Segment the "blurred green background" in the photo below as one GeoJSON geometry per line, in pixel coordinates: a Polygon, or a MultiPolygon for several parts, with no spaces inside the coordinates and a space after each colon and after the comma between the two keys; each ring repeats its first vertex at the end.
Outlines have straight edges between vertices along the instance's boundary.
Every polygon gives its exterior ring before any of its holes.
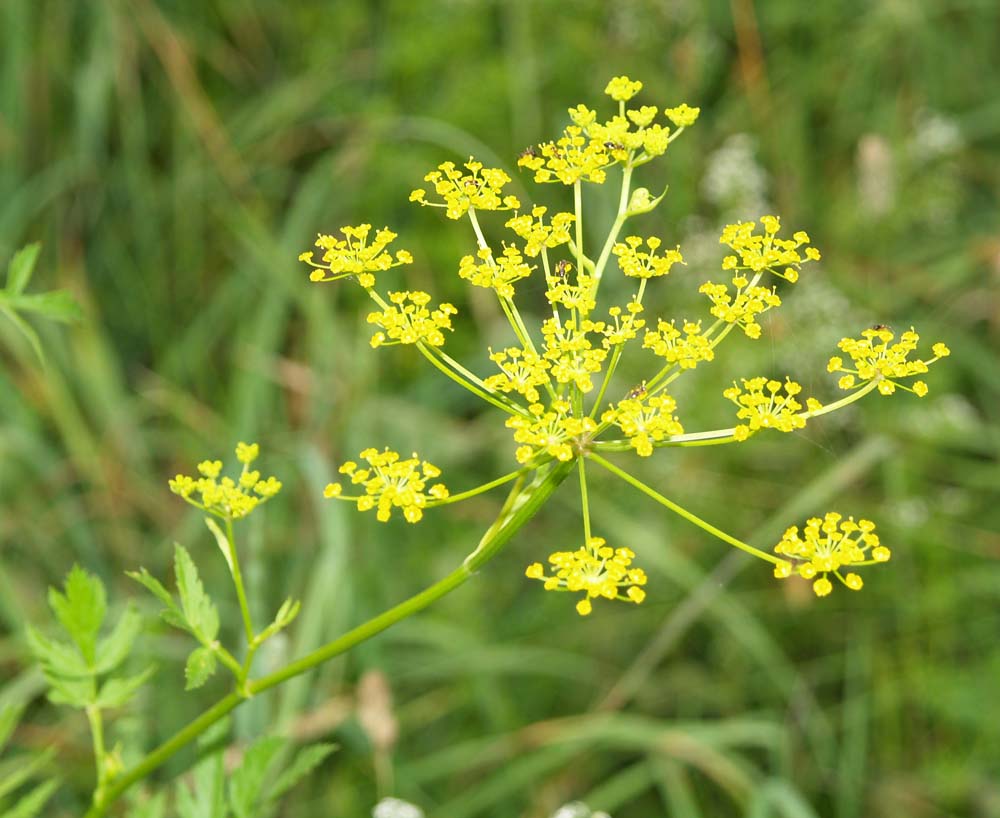
{"type": "MultiPolygon", "coordinates": [[[[474,582],[348,656],[241,709],[233,726],[239,742],[275,728],[298,738],[336,740],[341,749],[283,804],[283,817],[365,816],[381,794],[418,802],[431,818],[542,818],[573,798],[622,818],[1000,816],[1000,431],[1000,219],[1000,7],[992,0],[546,2],[177,0],[8,0],[0,4],[0,261],[31,240],[44,243],[35,289],[70,287],[87,317],[72,327],[38,325],[50,361],[44,370],[8,323],[0,322],[0,700],[32,703],[14,745],[57,748],[64,784],[47,815],[79,815],[93,773],[84,718],[46,704],[22,643],[25,623],[49,623],[44,593],[76,560],[108,582],[114,602],[145,598],[123,572],[141,565],[167,580],[174,539],[191,548],[235,638],[239,619],[221,558],[198,516],[167,492],[166,479],[206,457],[228,457],[238,439],[261,441],[261,467],[285,481],[281,496],[241,528],[253,608],[264,615],[290,593],[304,598],[304,612],[288,639],[261,658],[270,667],[332,637],[434,581],[462,560],[500,505],[496,494],[431,514],[418,526],[382,525],[320,497],[337,464],[370,444],[420,451],[458,491],[511,469],[513,447],[499,417],[442,379],[410,350],[369,350],[365,305],[356,288],[310,285],[296,254],[343,224],[389,224],[418,260],[397,279],[458,304],[463,319],[448,348],[472,368],[487,372],[485,344],[505,340],[492,304],[468,295],[455,270],[472,245],[468,227],[406,202],[428,168],[471,155],[509,170],[522,197],[567,206],[554,188],[537,189],[513,167],[516,153],[562,128],[566,108],[581,101],[610,113],[601,91],[612,74],[643,80],[642,104],[702,106],[701,120],[637,181],[669,196],[634,228],[681,245],[689,264],[653,293],[651,312],[677,316],[705,309],[696,287],[719,269],[718,226],[774,210],[790,229],[806,229],[824,254],[767,321],[759,343],[734,334],[713,365],[683,379],[676,393],[688,431],[731,424],[721,389],[735,377],[788,372],[824,401],[837,392],[824,367],[838,340],[878,321],[949,343],[954,355],[931,370],[929,396],[872,397],[793,436],[758,437],[746,446],[659,452],[636,472],[675,500],[751,542],[769,548],[786,526],[832,508],[876,520],[894,561],[865,574],[866,589],[819,600],[622,486],[596,475],[595,533],[636,550],[651,579],[642,607],[599,605],[588,620],[522,576],[525,564],[574,544],[580,509],[570,485],[474,582]],[[371,719],[399,735],[380,749],[371,719]],[[377,695],[380,678],[392,688],[391,708],[377,695]]],[[[151,620],[142,648],[159,663],[158,681],[111,731],[132,759],[225,692],[221,676],[193,695],[181,692],[186,639],[151,620]]],[[[616,190],[587,189],[591,242],[609,224],[616,190]]],[[[182,755],[155,779],[163,783],[191,762],[182,755]]]]}

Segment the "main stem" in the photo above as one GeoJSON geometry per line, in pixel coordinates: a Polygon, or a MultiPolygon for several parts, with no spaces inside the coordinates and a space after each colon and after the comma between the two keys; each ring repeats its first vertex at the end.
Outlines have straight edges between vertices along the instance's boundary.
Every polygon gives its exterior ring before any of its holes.
{"type": "Polygon", "coordinates": [[[133,767],[95,792],[94,801],[84,818],[102,818],[112,804],[131,786],[149,775],[252,695],[263,692],[304,673],[337,656],[424,608],[464,583],[481,567],[496,555],[513,536],[544,504],[573,467],[572,462],[553,465],[545,476],[521,490],[519,482],[515,490],[518,495],[505,505],[506,514],[501,525],[491,527],[475,551],[455,570],[428,588],[279,670],[245,685],[247,696],[231,693],[148,754],[133,767]]]}

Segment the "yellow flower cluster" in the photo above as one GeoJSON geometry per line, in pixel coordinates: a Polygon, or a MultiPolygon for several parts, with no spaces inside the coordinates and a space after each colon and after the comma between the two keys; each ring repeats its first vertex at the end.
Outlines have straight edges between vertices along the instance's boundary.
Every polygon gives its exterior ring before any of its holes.
{"type": "Polygon", "coordinates": [[[427,192],[423,189],[415,189],[410,195],[410,201],[427,206],[445,207],[448,218],[459,219],[472,208],[485,211],[516,210],[520,208],[520,201],[513,195],[502,196],[502,190],[511,180],[507,173],[500,169],[484,168],[482,164],[470,157],[464,166],[470,173],[465,174],[452,162],[444,162],[438,166],[438,170],[429,172],[423,180],[433,183],[435,191],[444,202],[430,202],[426,200],[427,192]]]}
{"type": "Polygon", "coordinates": [[[610,96],[613,100],[621,102],[626,102],[636,95],[643,88],[643,82],[630,80],[627,76],[619,76],[611,79],[604,90],[604,93],[610,96]]]}
{"type": "Polygon", "coordinates": [[[668,119],[678,128],[683,128],[691,126],[698,119],[700,112],[700,108],[688,106],[685,102],[674,108],[665,109],[665,113],[668,119]]]}
{"type": "Polygon", "coordinates": [[[585,315],[596,307],[596,279],[581,272],[577,277],[576,283],[571,283],[565,278],[559,279],[549,285],[546,291],[546,297],[550,304],[563,306],[567,309],[577,311],[585,315]]]}
{"type": "Polygon", "coordinates": [[[579,181],[603,183],[606,177],[605,169],[615,162],[604,143],[585,137],[583,128],[577,125],[566,126],[564,135],[554,142],[543,143],[536,148],[529,148],[518,158],[518,165],[534,172],[535,183],[560,182],[566,185],[572,185],[579,181]]]}
{"type": "Polygon", "coordinates": [[[843,338],[837,346],[851,358],[855,368],[845,368],[842,357],[833,356],[828,363],[828,371],[846,373],[839,380],[840,388],[847,390],[857,387],[868,381],[878,380],[877,390],[883,395],[893,394],[897,387],[922,397],[928,393],[927,383],[917,380],[910,387],[899,383],[896,379],[927,373],[929,365],[950,354],[950,350],[944,343],[938,342],[932,346],[933,357],[927,360],[908,360],[909,354],[915,350],[919,341],[919,336],[912,328],[902,333],[897,343],[891,344],[895,337],[893,331],[883,326],[877,326],[862,332],[862,339],[843,338]]]}
{"type": "Polygon", "coordinates": [[[259,456],[259,445],[240,442],[236,449],[237,460],[242,464],[241,474],[235,480],[229,477],[220,477],[223,466],[222,461],[203,461],[197,465],[199,478],[179,474],[168,483],[170,490],[195,507],[221,518],[233,520],[246,517],[259,505],[273,497],[280,491],[282,484],[273,476],[262,479],[259,471],[250,469],[250,464],[259,456]]]}
{"type": "Polygon", "coordinates": [[[525,241],[524,253],[529,257],[535,257],[544,249],[551,249],[567,243],[571,240],[570,228],[575,220],[575,215],[567,212],[556,212],[547,225],[544,219],[547,209],[543,206],[534,206],[530,214],[520,214],[513,217],[504,224],[525,241]]]}
{"type": "Polygon", "coordinates": [[[593,391],[594,385],[590,375],[601,371],[603,361],[607,356],[607,349],[603,347],[595,348],[589,336],[593,333],[601,333],[605,328],[604,322],[595,322],[585,319],[581,321],[567,320],[561,323],[552,318],[545,321],[542,326],[545,351],[542,355],[552,363],[551,372],[556,381],[561,384],[573,383],[582,393],[593,391]]]}
{"type": "Polygon", "coordinates": [[[625,601],[639,604],[644,600],[647,577],[642,569],[631,567],[635,554],[628,548],[611,549],[603,538],[591,537],[579,550],[553,553],[548,559],[553,571],[552,575],[546,575],[544,566],[537,562],[529,565],[525,573],[528,578],[543,580],[545,590],[566,591],[585,594],[576,605],[577,612],[583,617],[592,612],[592,600],[596,598],[625,601]]]}
{"type": "Polygon", "coordinates": [[[597,429],[597,424],[590,417],[577,417],[572,415],[570,402],[556,398],[548,410],[540,402],[529,406],[530,416],[514,415],[507,419],[506,426],[514,430],[514,441],[523,444],[516,449],[515,456],[519,463],[525,464],[541,454],[563,462],[569,461],[579,453],[597,429]]]}
{"type": "Polygon", "coordinates": [[[502,372],[485,378],[484,383],[489,389],[506,393],[515,392],[522,395],[531,403],[537,403],[540,397],[537,387],[550,383],[548,371],[551,365],[549,361],[534,352],[514,347],[490,354],[490,358],[502,372]]]}
{"type": "Polygon", "coordinates": [[[676,408],[676,401],[666,393],[644,396],[640,387],[640,394],[623,399],[602,414],[602,423],[617,425],[629,439],[630,443],[639,456],[647,457],[652,454],[654,442],[665,440],[671,436],[683,433],[683,427],[673,414],[676,408]]]}
{"type": "Polygon", "coordinates": [[[650,349],[668,363],[677,364],[684,369],[694,369],[700,361],[711,361],[715,358],[711,341],[702,331],[701,322],[684,321],[681,330],[676,327],[673,320],[669,322],[659,320],[656,330],[646,330],[643,342],[643,348],[650,349]]]}
{"type": "Polygon", "coordinates": [[[863,583],[861,577],[853,572],[842,575],[840,569],[844,567],[857,567],[886,562],[891,558],[890,549],[880,544],[878,535],[874,533],[875,525],[871,521],[862,519],[855,522],[852,516],[844,521],[840,513],[830,512],[822,518],[808,519],[801,535],[797,526],[789,528],[774,550],[794,562],[783,561],[776,566],[774,573],[777,578],[788,578],[794,572],[806,579],[814,579],[813,589],[817,596],[827,596],[833,587],[827,575],[832,572],[850,590],[861,590],[863,583]]]}
{"type": "Polygon", "coordinates": [[[399,265],[412,263],[413,256],[406,250],[397,251],[394,258],[385,249],[398,235],[386,228],[377,231],[370,244],[367,239],[372,228],[370,224],[362,224],[354,227],[346,226],[340,229],[345,239],[339,239],[333,236],[320,234],[314,245],[324,251],[320,262],[314,262],[312,250],[299,254],[299,259],[314,267],[309,280],[316,282],[334,281],[356,275],[359,283],[366,288],[374,286],[375,278],[373,273],[386,270],[399,265]]]}
{"type": "MultiPolygon", "coordinates": [[[[752,434],[762,429],[775,429],[786,433],[806,426],[806,420],[800,413],[803,407],[794,397],[801,392],[801,385],[786,378],[785,383],[761,377],[743,380],[743,389],[735,385],[722,393],[738,407],[737,417],[747,422],[735,427],[734,436],[738,441],[746,440],[752,434]]],[[[823,408],[819,402],[811,398],[806,402],[810,412],[823,408]]]]}
{"type": "Polygon", "coordinates": [[[618,257],[619,267],[626,276],[644,279],[667,275],[675,263],[684,263],[679,248],[665,251],[661,256],[656,255],[656,250],[661,246],[661,240],[655,237],[645,239],[649,252],[640,251],[639,248],[642,244],[642,238],[635,236],[626,237],[625,243],[616,243],[611,251],[618,257]]]}
{"type": "Polygon", "coordinates": [[[799,253],[799,249],[810,242],[809,236],[803,231],[796,232],[792,239],[781,239],[776,236],[780,228],[779,217],[768,215],[759,219],[764,228],[764,235],[754,233],[754,222],[745,222],[727,225],[721,234],[720,243],[727,245],[738,254],[725,257],[722,264],[723,270],[746,270],[756,273],[766,270],[793,283],[798,280],[798,271],[802,263],[820,259],[820,252],[814,247],[804,247],[804,257],[799,253]]]}
{"type": "Polygon", "coordinates": [[[514,283],[529,276],[533,268],[526,263],[519,250],[513,245],[504,245],[503,255],[495,259],[490,248],[483,248],[478,251],[476,256],[466,255],[460,260],[459,276],[474,285],[494,290],[502,297],[509,299],[514,297],[514,283]]]}
{"type": "Polygon", "coordinates": [[[600,327],[605,337],[603,343],[607,346],[612,347],[622,345],[636,337],[639,331],[645,327],[645,320],[638,316],[643,310],[642,305],[635,300],[627,304],[624,313],[621,307],[615,306],[609,309],[610,322],[604,323],[598,321],[595,325],[600,327]]]}
{"type": "Polygon", "coordinates": [[[375,324],[385,330],[374,333],[370,343],[373,348],[386,345],[424,343],[434,346],[443,346],[445,338],[441,330],[452,329],[451,316],[457,313],[456,308],[449,303],[443,303],[436,309],[432,311],[427,308],[430,298],[428,293],[420,291],[407,291],[397,292],[389,291],[388,296],[393,305],[380,312],[372,312],[367,317],[368,323],[375,324]]]}
{"type": "Polygon", "coordinates": [[[774,289],[758,286],[750,286],[747,278],[739,276],[733,279],[736,287],[735,295],[731,294],[727,285],[708,282],[700,286],[699,291],[709,297],[713,305],[710,310],[712,315],[727,322],[741,327],[748,338],[757,339],[761,334],[761,327],[757,319],[761,314],[774,307],[780,306],[781,301],[774,289]]]}
{"type": "Polygon", "coordinates": [[[376,516],[379,521],[386,522],[391,518],[393,508],[399,508],[407,522],[416,523],[422,518],[424,508],[429,500],[442,500],[448,497],[448,489],[439,483],[424,491],[428,481],[441,475],[440,469],[426,461],[421,462],[416,452],[408,459],[401,459],[398,453],[387,448],[380,452],[373,447],[360,452],[360,458],[368,463],[368,468],[359,468],[358,464],[352,461],[345,462],[339,469],[341,473],[350,476],[352,484],[364,486],[365,494],[358,496],[344,496],[341,483],[329,483],[324,490],[324,497],[348,500],[355,502],[359,511],[377,509],[376,516]]]}

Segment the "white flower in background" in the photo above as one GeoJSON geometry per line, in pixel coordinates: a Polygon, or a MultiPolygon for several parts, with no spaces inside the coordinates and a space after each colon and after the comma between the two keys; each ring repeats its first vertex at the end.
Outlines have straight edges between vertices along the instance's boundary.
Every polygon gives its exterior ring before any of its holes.
{"type": "Polygon", "coordinates": [[[592,812],[588,806],[580,802],[574,802],[561,806],[550,818],[611,818],[606,812],[592,812]]]}
{"type": "Polygon", "coordinates": [[[960,128],[955,120],[933,110],[922,109],[914,116],[914,131],[909,140],[907,148],[912,160],[925,161],[956,153],[964,147],[965,142],[960,128]]]}
{"type": "Polygon", "coordinates": [[[727,222],[736,219],[755,219],[771,209],[767,199],[768,176],[766,171],[757,161],[756,142],[751,135],[739,133],[731,136],[707,158],[706,171],[701,183],[701,191],[706,200],[718,207],[727,222]]]}
{"type": "Polygon", "coordinates": [[[413,804],[397,798],[390,797],[381,800],[374,808],[372,814],[372,818],[425,818],[424,812],[420,808],[413,804]]]}

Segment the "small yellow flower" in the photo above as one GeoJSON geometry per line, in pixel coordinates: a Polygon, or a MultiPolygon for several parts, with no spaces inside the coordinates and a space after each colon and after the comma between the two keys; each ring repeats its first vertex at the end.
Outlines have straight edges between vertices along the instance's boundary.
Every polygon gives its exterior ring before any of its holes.
{"type": "Polygon", "coordinates": [[[897,387],[924,397],[928,391],[927,383],[919,380],[908,386],[900,383],[899,379],[926,373],[930,365],[948,354],[948,348],[940,342],[933,346],[934,357],[927,360],[909,359],[910,354],[916,350],[920,337],[912,328],[902,333],[896,343],[892,343],[896,334],[887,327],[881,325],[862,331],[860,339],[843,338],[837,346],[850,357],[854,368],[846,367],[842,358],[838,356],[831,357],[827,367],[828,371],[844,373],[837,383],[841,389],[849,390],[874,380],[878,381],[877,388],[880,394],[887,395],[893,394],[897,387]]]}
{"type": "Polygon", "coordinates": [[[509,299],[515,297],[514,283],[529,276],[533,268],[525,262],[519,250],[513,245],[505,245],[502,256],[494,258],[492,251],[487,248],[480,249],[476,256],[466,255],[460,260],[459,276],[474,285],[495,290],[499,296],[509,299]]]}
{"type": "Polygon", "coordinates": [[[522,154],[517,164],[534,172],[534,182],[539,183],[560,182],[566,185],[572,185],[579,181],[585,181],[601,184],[607,179],[605,169],[616,161],[604,143],[587,137],[583,128],[577,125],[571,125],[566,128],[562,137],[555,141],[541,144],[536,148],[522,154]]]}
{"type": "Polygon", "coordinates": [[[469,173],[464,173],[452,162],[444,162],[424,177],[425,181],[433,183],[436,194],[442,198],[443,202],[431,202],[426,200],[426,191],[422,189],[413,190],[408,200],[427,206],[445,207],[448,218],[459,219],[472,208],[485,211],[516,210],[520,208],[520,201],[513,195],[503,195],[503,188],[512,181],[507,173],[498,168],[484,168],[482,164],[471,157],[463,166],[469,173]]]}
{"type": "Polygon", "coordinates": [[[249,469],[249,464],[259,456],[259,445],[240,442],[236,448],[236,455],[239,462],[243,464],[241,474],[235,479],[228,477],[220,477],[223,465],[221,461],[203,461],[196,466],[201,478],[196,478],[179,474],[168,483],[170,490],[192,505],[207,512],[225,519],[235,520],[246,516],[262,503],[274,496],[280,491],[282,485],[274,476],[261,481],[259,471],[249,469]]]}
{"type": "Polygon", "coordinates": [[[648,580],[643,570],[631,566],[635,555],[629,548],[611,548],[603,538],[591,537],[583,546],[575,551],[557,552],[550,555],[549,560],[553,573],[547,576],[541,563],[530,564],[525,572],[527,577],[543,581],[545,590],[566,591],[585,594],[577,604],[576,610],[582,617],[592,612],[592,599],[599,598],[629,602],[639,605],[646,597],[643,587],[648,580]]]}
{"type": "Polygon", "coordinates": [[[239,462],[249,465],[259,456],[259,444],[247,444],[241,441],[236,448],[236,456],[239,462]]]}
{"type": "Polygon", "coordinates": [[[781,300],[774,288],[769,289],[761,286],[749,286],[747,279],[739,276],[733,279],[736,286],[735,294],[731,294],[727,285],[707,282],[700,287],[699,291],[709,297],[713,305],[710,311],[712,315],[725,321],[740,326],[749,339],[758,339],[761,335],[761,326],[756,319],[763,313],[781,304],[781,300]]]}
{"type": "Polygon", "coordinates": [[[792,239],[780,239],[777,235],[780,229],[780,220],[774,216],[767,215],[759,219],[764,228],[763,235],[754,232],[754,222],[744,222],[726,225],[721,235],[720,243],[728,246],[738,254],[725,257],[722,266],[724,270],[735,270],[738,278],[742,270],[757,273],[767,271],[793,283],[797,281],[801,265],[820,258],[819,252],[811,247],[805,247],[809,242],[809,236],[803,231],[796,232],[792,239]]]}
{"type": "Polygon", "coordinates": [[[665,114],[677,128],[681,128],[688,127],[694,124],[700,113],[700,108],[691,107],[685,103],[683,103],[677,107],[665,109],[665,114]]]}
{"type": "Polygon", "coordinates": [[[650,237],[645,240],[649,252],[639,251],[643,239],[631,235],[622,243],[616,243],[611,250],[618,257],[619,267],[626,276],[644,279],[667,275],[675,263],[684,264],[679,248],[666,250],[661,256],[655,253],[662,243],[657,237],[650,237]]]}
{"type": "Polygon", "coordinates": [[[443,345],[445,340],[442,330],[452,330],[451,316],[457,313],[456,307],[448,303],[442,303],[433,312],[427,308],[431,295],[420,291],[389,292],[389,300],[393,305],[380,312],[372,312],[367,317],[367,321],[380,327],[385,332],[378,332],[371,338],[371,346],[376,347],[397,344],[408,344],[423,343],[438,347],[443,345]]]}
{"type": "Polygon", "coordinates": [[[530,257],[535,257],[544,249],[551,249],[567,243],[571,240],[570,228],[575,220],[575,215],[567,212],[556,212],[547,224],[544,219],[547,209],[543,206],[534,206],[530,214],[517,214],[504,224],[525,241],[524,254],[530,257]]]}
{"type": "Polygon", "coordinates": [[[643,87],[642,81],[632,81],[625,75],[612,78],[605,88],[604,93],[610,96],[613,100],[621,102],[626,102],[636,95],[643,87]]]}
{"type": "Polygon", "coordinates": [[[340,228],[344,239],[329,235],[320,234],[315,245],[323,251],[320,262],[315,262],[313,252],[300,253],[299,260],[308,263],[314,268],[309,279],[315,282],[331,282],[354,276],[365,289],[374,286],[374,273],[413,262],[412,254],[404,250],[398,251],[394,258],[385,249],[398,235],[386,228],[377,231],[369,243],[369,236],[372,228],[370,224],[362,224],[354,227],[348,226],[340,228]]]}
{"type": "Polygon", "coordinates": [[[693,369],[700,361],[713,361],[714,351],[711,342],[703,333],[700,321],[696,322],[685,321],[679,330],[673,320],[669,322],[659,320],[656,330],[646,330],[642,347],[649,349],[669,363],[675,363],[684,369],[693,369]]]}
{"type": "Polygon", "coordinates": [[[801,390],[801,385],[786,378],[785,383],[761,377],[751,379],[742,379],[743,389],[735,384],[724,391],[724,397],[732,401],[739,409],[737,417],[746,421],[746,424],[735,427],[734,436],[739,440],[745,440],[752,434],[762,429],[773,429],[787,433],[806,426],[806,420],[800,413],[803,407],[795,397],[801,390]]]}
{"type": "Polygon", "coordinates": [[[501,370],[500,374],[487,377],[484,382],[489,389],[506,393],[515,392],[521,394],[531,403],[537,403],[540,397],[537,387],[550,383],[549,371],[551,363],[533,351],[517,348],[508,348],[496,353],[491,353],[490,358],[501,370]]]}
{"type": "Polygon", "coordinates": [[[565,279],[556,279],[551,281],[546,291],[546,297],[550,304],[561,306],[569,310],[575,310],[586,316],[596,307],[596,280],[590,276],[582,273],[576,277],[576,283],[570,283],[565,279]]]}
{"type": "MultiPolygon", "coordinates": [[[[827,596],[833,588],[828,575],[833,574],[844,586],[852,590],[859,590],[864,586],[861,577],[853,572],[843,575],[840,570],[845,567],[866,566],[888,561],[891,555],[889,549],[881,545],[873,522],[863,519],[856,521],[851,517],[844,520],[841,514],[829,511],[823,518],[810,518],[800,535],[797,525],[789,528],[774,551],[794,562],[796,572],[805,579],[814,579],[813,590],[819,596],[827,596]]],[[[775,576],[782,579],[792,574],[791,564],[784,560],[775,570],[775,576]]]]}
{"type": "Polygon", "coordinates": [[[359,511],[375,510],[378,521],[386,522],[390,519],[394,508],[400,509],[406,522],[415,523],[421,519],[428,500],[443,500],[449,496],[447,488],[441,483],[435,484],[425,491],[428,481],[440,476],[440,469],[426,461],[421,461],[415,452],[409,459],[402,459],[398,453],[387,448],[380,452],[372,447],[360,452],[360,459],[367,462],[368,468],[360,468],[355,461],[347,461],[340,466],[340,472],[348,476],[354,485],[364,485],[365,493],[360,496],[343,496],[343,486],[339,483],[328,484],[324,491],[324,497],[354,501],[359,511]]]}
{"type": "Polygon", "coordinates": [[[577,417],[573,415],[569,401],[555,399],[547,409],[541,402],[529,406],[529,415],[512,415],[506,422],[506,426],[514,430],[514,441],[521,444],[514,453],[518,462],[525,464],[538,457],[552,458],[564,462],[571,460],[590,439],[598,425],[589,417],[577,417]]]}
{"type": "Polygon", "coordinates": [[[683,426],[672,413],[676,408],[676,401],[665,392],[656,395],[628,397],[620,401],[603,413],[601,422],[618,426],[629,439],[630,444],[640,456],[647,457],[652,454],[654,443],[659,442],[683,433],[683,426]]]}
{"type": "Polygon", "coordinates": [[[545,350],[543,356],[551,362],[551,375],[560,384],[572,383],[584,393],[592,391],[594,387],[592,375],[601,371],[602,363],[607,356],[607,349],[602,346],[596,348],[591,337],[606,330],[603,322],[566,320],[560,323],[554,319],[548,319],[543,323],[542,330],[545,350]]]}

